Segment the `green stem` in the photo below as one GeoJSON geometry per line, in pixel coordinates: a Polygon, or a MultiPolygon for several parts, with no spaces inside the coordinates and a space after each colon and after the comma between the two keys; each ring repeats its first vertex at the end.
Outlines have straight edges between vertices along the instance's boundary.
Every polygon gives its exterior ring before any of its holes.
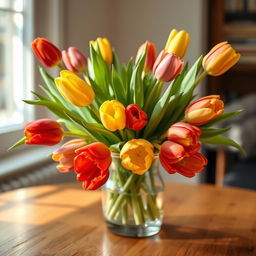
{"type": "Polygon", "coordinates": [[[133,186],[131,189],[131,196],[133,212],[134,216],[135,224],[138,225],[142,224],[144,223],[144,219],[141,203],[139,201],[139,194],[137,194],[135,189],[134,188],[133,186]]]}
{"type": "Polygon", "coordinates": [[[83,134],[68,132],[64,132],[63,135],[69,137],[81,137],[86,138],[90,138],[92,137],[83,134]]]}
{"type": "Polygon", "coordinates": [[[123,141],[127,140],[126,139],[126,137],[123,130],[118,130],[123,141]]]}
{"type": "Polygon", "coordinates": [[[99,111],[92,103],[89,107],[97,117],[100,121],[101,120],[99,111]]]}
{"type": "Polygon", "coordinates": [[[62,63],[60,62],[57,66],[62,70],[66,70],[66,69],[62,63]]]}
{"type": "Polygon", "coordinates": [[[111,219],[113,218],[121,205],[125,196],[125,192],[127,192],[130,187],[136,179],[137,178],[136,175],[133,174],[132,173],[128,179],[125,184],[122,192],[118,197],[115,202],[109,213],[108,218],[111,219]]]}
{"type": "Polygon", "coordinates": [[[208,75],[207,71],[205,71],[202,73],[201,74],[195,82],[194,81],[193,90],[194,90],[201,81],[208,75]]]}
{"type": "Polygon", "coordinates": [[[149,108],[149,107],[152,103],[152,101],[159,90],[161,91],[160,89],[162,88],[163,84],[163,82],[159,81],[157,81],[155,85],[152,89],[150,93],[149,94],[148,98],[147,98],[143,108],[145,112],[147,112],[149,108]]]}

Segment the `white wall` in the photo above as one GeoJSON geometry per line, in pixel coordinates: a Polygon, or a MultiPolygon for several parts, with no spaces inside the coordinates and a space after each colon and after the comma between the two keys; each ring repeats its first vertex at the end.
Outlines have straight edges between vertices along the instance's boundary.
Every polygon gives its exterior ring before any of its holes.
{"type": "Polygon", "coordinates": [[[64,9],[64,30],[65,46],[73,45],[79,47],[83,51],[88,53],[88,41],[94,39],[99,36],[107,36],[123,61],[127,61],[131,55],[135,55],[138,48],[145,40],[149,40],[155,43],[159,52],[164,46],[170,31],[173,28],[187,30],[191,36],[190,44],[187,56],[188,60],[192,62],[201,54],[204,47],[205,29],[203,23],[205,12],[204,1],[200,0],[157,0],[96,0],[65,0],[64,9]]]}

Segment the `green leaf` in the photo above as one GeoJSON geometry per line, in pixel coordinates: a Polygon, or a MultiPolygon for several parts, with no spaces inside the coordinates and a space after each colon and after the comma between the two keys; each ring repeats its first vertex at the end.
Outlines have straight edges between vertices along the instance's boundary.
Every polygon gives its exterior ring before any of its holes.
{"type": "Polygon", "coordinates": [[[57,99],[59,103],[60,101],[64,106],[66,102],[65,100],[59,92],[55,84],[54,79],[43,69],[45,68],[39,67],[39,70],[42,77],[48,88],[52,95],[54,95],[56,101],[57,99]]]}
{"type": "Polygon", "coordinates": [[[100,54],[95,51],[93,46],[90,43],[90,63],[92,66],[91,70],[89,71],[94,73],[89,75],[91,76],[91,78],[95,81],[98,86],[99,84],[99,88],[102,93],[106,94],[107,97],[110,97],[109,85],[110,83],[110,73],[108,65],[105,62],[100,54]]]}
{"type": "Polygon", "coordinates": [[[116,95],[116,100],[120,101],[121,103],[125,105],[127,104],[126,99],[125,86],[122,81],[114,66],[112,68],[112,87],[114,91],[115,97],[116,95]]]}
{"type": "Polygon", "coordinates": [[[189,70],[188,72],[184,71],[184,75],[183,73],[181,77],[176,79],[181,79],[183,81],[178,80],[176,87],[174,90],[175,93],[179,92],[184,94],[183,95],[176,108],[175,114],[172,117],[172,123],[174,123],[182,119],[185,110],[187,106],[190,102],[193,96],[194,87],[196,80],[196,79],[198,72],[201,68],[202,63],[202,59],[203,57],[201,55],[189,70]]]}
{"type": "Polygon", "coordinates": [[[206,138],[216,136],[224,133],[230,130],[231,128],[232,127],[227,128],[213,129],[201,128],[200,126],[202,133],[200,137],[201,138],[206,138]]]}
{"type": "Polygon", "coordinates": [[[135,65],[135,67],[133,71],[130,83],[130,89],[132,94],[133,100],[132,104],[133,103],[136,104],[142,108],[144,104],[144,93],[142,77],[142,71],[143,71],[146,54],[146,46],[144,50],[142,53],[139,58],[139,59],[135,65]]]}
{"type": "Polygon", "coordinates": [[[202,128],[206,127],[210,127],[216,125],[225,121],[236,116],[245,110],[238,110],[233,112],[228,112],[221,115],[215,119],[206,124],[200,127],[202,127],[202,128]]]}
{"type": "Polygon", "coordinates": [[[113,65],[118,74],[121,74],[121,65],[118,57],[114,49],[112,49],[113,57],[113,65]]]}
{"type": "Polygon", "coordinates": [[[182,94],[176,94],[178,95],[173,95],[170,99],[168,106],[165,112],[161,122],[159,124],[156,130],[155,136],[156,135],[161,135],[173,124],[172,119],[173,114],[177,111],[175,107],[178,104],[182,97],[182,94]]]}
{"type": "Polygon", "coordinates": [[[237,148],[242,154],[246,155],[246,153],[242,147],[234,141],[232,139],[222,136],[218,135],[216,136],[215,136],[207,138],[200,138],[200,141],[204,143],[218,145],[222,145],[231,146],[237,148]]]}
{"type": "MultiPolygon", "coordinates": [[[[152,114],[146,127],[143,134],[143,138],[146,138],[151,135],[150,134],[154,132],[155,129],[161,121],[163,116],[166,111],[167,107],[168,109],[168,105],[171,95],[171,86],[169,86],[162,97],[155,106],[153,110],[152,114]]],[[[176,96],[171,96],[174,97],[176,96]]]]}
{"type": "Polygon", "coordinates": [[[27,137],[24,137],[21,139],[9,148],[8,151],[9,151],[23,144],[25,144],[26,138],[27,137]]]}

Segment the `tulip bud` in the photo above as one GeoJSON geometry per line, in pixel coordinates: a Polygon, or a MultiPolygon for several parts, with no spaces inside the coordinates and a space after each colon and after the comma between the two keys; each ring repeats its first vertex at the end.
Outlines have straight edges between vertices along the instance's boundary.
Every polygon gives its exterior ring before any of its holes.
{"type": "Polygon", "coordinates": [[[169,82],[179,75],[183,67],[184,62],[177,56],[173,54],[168,53],[163,50],[159,55],[156,60],[153,67],[153,72],[158,80],[165,82],[169,82]]]}
{"type": "Polygon", "coordinates": [[[210,96],[203,97],[193,102],[186,108],[185,113],[185,120],[191,124],[199,126],[209,122],[210,121],[214,119],[220,115],[224,112],[224,104],[219,95],[208,95],[210,96]]]}
{"type": "Polygon", "coordinates": [[[165,49],[168,53],[171,53],[176,55],[180,57],[181,58],[183,58],[186,52],[189,42],[190,37],[188,33],[184,30],[179,31],[179,32],[175,29],[173,29],[170,33],[169,37],[166,44],[165,49]]]}
{"type": "Polygon", "coordinates": [[[154,158],[153,146],[151,143],[144,139],[133,139],[129,141],[123,146],[123,147],[120,153],[121,162],[122,166],[128,170],[132,171],[134,174],[143,175],[150,167],[154,158]]]}
{"type": "Polygon", "coordinates": [[[25,134],[26,139],[25,143],[29,145],[46,145],[50,146],[58,144],[62,139],[63,137],[63,130],[59,123],[53,120],[49,119],[41,119],[34,121],[30,122],[25,125],[24,136],[25,134]]]}
{"type": "Polygon", "coordinates": [[[147,114],[143,111],[142,111],[138,105],[134,104],[131,104],[127,106],[125,110],[126,118],[126,126],[129,128],[137,131],[143,129],[147,123],[147,114]]]}
{"type": "Polygon", "coordinates": [[[95,40],[97,41],[90,41],[91,45],[93,46],[95,50],[98,48],[102,56],[102,57],[107,64],[111,65],[113,61],[113,57],[112,48],[108,39],[106,38],[100,38],[100,37],[95,40]]]}
{"type": "Polygon", "coordinates": [[[57,165],[57,169],[61,172],[66,172],[73,171],[74,169],[74,159],[77,155],[74,151],[86,145],[86,141],[82,139],[74,139],[69,141],[64,144],[59,148],[52,153],[52,159],[60,163],[57,165]]]}
{"type": "Polygon", "coordinates": [[[31,46],[34,53],[40,62],[47,67],[53,67],[58,65],[61,61],[62,56],[60,50],[53,44],[48,40],[44,38],[37,38],[32,42],[31,46]]]}
{"type": "Polygon", "coordinates": [[[225,41],[225,42],[220,43],[213,47],[207,55],[203,58],[203,62],[202,63],[203,67],[207,72],[210,75],[214,76],[218,76],[222,74],[232,67],[232,66],[236,64],[240,58],[240,54],[235,52],[235,51],[229,43],[225,41]]]}
{"type": "Polygon", "coordinates": [[[147,46],[146,55],[144,66],[144,72],[147,72],[152,71],[154,63],[156,59],[156,49],[155,44],[152,43],[148,41],[147,41],[139,47],[136,57],[136,61],[135,61],[137,64],[137,60],[138,62],[140,56],[147,46]]]}
{"type": "Polygon", "coordinates": [[[95,95],[93,90],[91,86],[88,84],[82,79],[72,72],[67,70],[64,70],[60,72],[60,77],[56,78],[55,79],[55,83],[58,89],[62,95],[66,100],[79,107],[86,106],[90,105],[94,99],[95,95]]]}
{"type": "Polygon", "coordinates": [[[125,108],[119,101],[115,100],[110,100],[112,101],[106,101],[101,105],[99,110],[100,114],[101,121],[105,128],[111,131],[121,130],[125,128],[126,121],[125,112],[125,108]]]}
{"type": "Polygon", "coordinates": [[[76,73],[82,73],[86,68],[87,64],[87,60],[85,56],[75,47],[70,47],[69,46],[68,51],[63,50],[62,53],[63,62],[68,69],[69,70],[76,73]]]}
{"type": "Polygon", "coordinates": [[[168,140],[179,144],[182,145],[187,153],[192,154],[198,151],[200,148],[199,138],[201,134],[201,130],[197,127],[183,122],[178,122],[171,126],[168,130],[167,134],[168,140]]]}

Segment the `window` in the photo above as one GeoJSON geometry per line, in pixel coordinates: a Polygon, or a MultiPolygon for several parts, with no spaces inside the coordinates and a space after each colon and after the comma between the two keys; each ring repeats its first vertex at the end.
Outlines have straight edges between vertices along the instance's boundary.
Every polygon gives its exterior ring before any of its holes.
{"type": "Polygon", "coordinates": [[[31,52],[29,44],[32,36],[31,8],[31,1],[27,0],[0,0],[0,132],[4,132],[19,128],[20,128],[22,124],[28,120],[29,116],[28,110],[26,106],[21,100],[27,98],[27,94],[30,89],[32,78],[31,66],[32,62],[31,57],[31,52]]]}

